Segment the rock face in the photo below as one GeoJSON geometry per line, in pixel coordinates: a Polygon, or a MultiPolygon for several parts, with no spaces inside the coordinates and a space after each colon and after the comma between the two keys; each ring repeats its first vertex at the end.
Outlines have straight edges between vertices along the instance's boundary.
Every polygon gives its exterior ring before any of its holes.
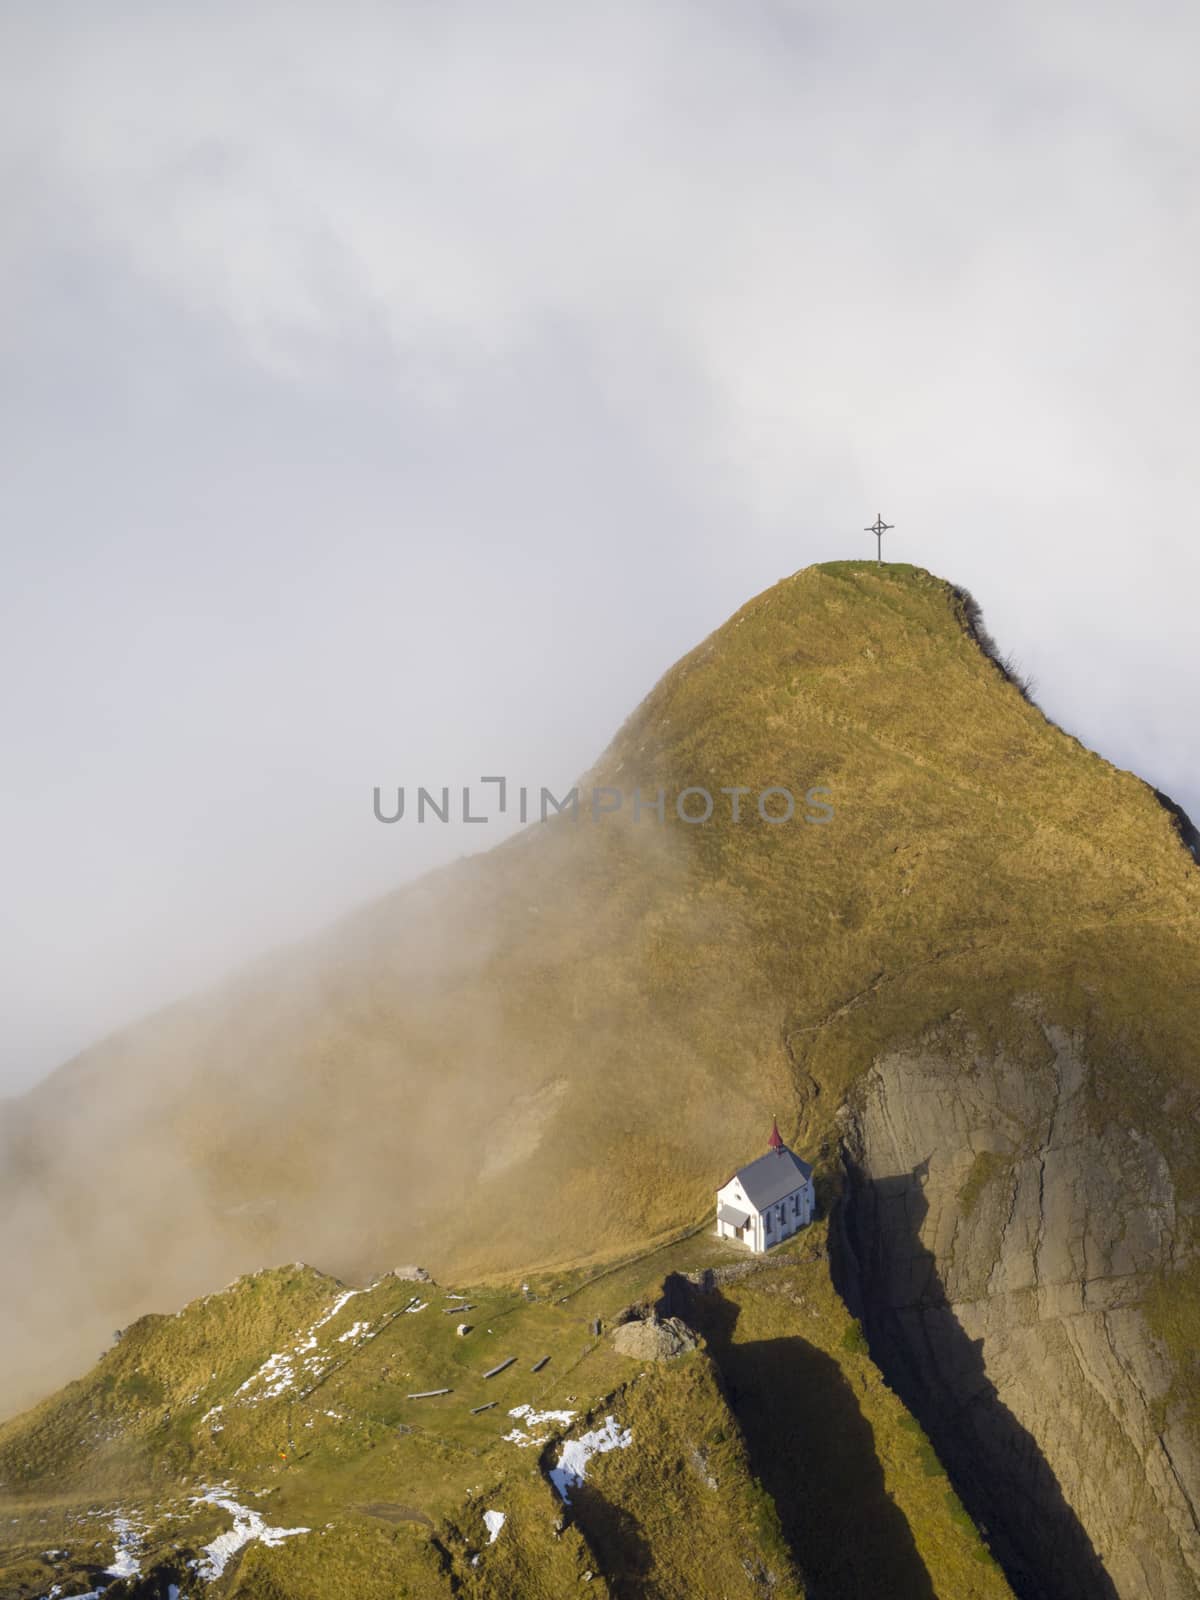
{"type": "Polygon", "coordinates": [[[613,1344],[618,1352],[638,1360],[665,1361],[696,1348],[698,1341],[692,1330],[680,1319],[672,1316],[662,1320],[655,1317],[644,1320],[632,1320],[617,1327],[613,1335],[613,1344]]]}
{"type": "Polygon", "coordinates": [[[1175,1195],[1166,1160],[1148,1135],[1099,1114],[1080,1040],[1039,1022],[1046,1049],[1040,1062],[979,1053],[970,1062],[938,1049],[879,1057],[843,1115],[843,1148],[848,1180],[838,1264],[845,1294],[864,1321],[876,1360],[927,1429],[974,1518],[985,1528],[1016,1592],[1029,1600],[1092,1600],[1106,1596],[1184,1600],[1200,1589],[1200,1464],[1173,1400],[1167,1351],[1151,1333],[1139,1304],[1159,1275],[1172,1269],[1178,1234],[1175,1195]]]}

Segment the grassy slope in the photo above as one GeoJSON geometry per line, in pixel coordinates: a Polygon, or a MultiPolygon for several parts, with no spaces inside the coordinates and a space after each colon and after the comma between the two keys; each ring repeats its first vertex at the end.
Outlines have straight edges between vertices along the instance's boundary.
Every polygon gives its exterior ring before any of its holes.
{"type": "Polygon", "coordinates": [[[864,1338],[822,1270],[802,1258],[803,1244],[788,1252],[794,1258],[695,1299],[691,1308],[732,1393],[756,1471],[776,1503],[789,1544],[802,1554],[803,1569],[820,1595],[888,1595],[894,1600],[939,1596],[946,1600],[987,1600],[1010,1593],[1006,1582],[958,1500],[928,1440],[870,1359],[864,1338]]]}
{"type": "MultiPolygon", "coordinates": [[[[1025,702],[968,637],[950,587],[918,568],[839,563],[805,570],[756,598],[672,670],[632,716],[586,781],[633,789],[828,784],[837,812],[829,827],[731,822],[724,806],[708,827],[558,820],[364,909],[322,938],[268,960],[218,994],[175,1007],[83,1057],[6,1113],[0,1239],[28,1293],[7,1312],[10,1368],[47,1387],[71,1356],[70,1328],[95,1339],[137,1306],[171,1303],[265,1259],[318,1258],[349,1277],[418,1256],[444,1277],[477,1280],[613,1257],[706,1214],[714,1183],[760,1144],[772,1111],[798,1149],[831,1151],[836,1106],[881,1047],[904,1047],[939,1023],[1021,1058],[1037,1046],[1015,997],[1036,992],[1046,1016],[1081,1035],[1103,1106],[1151,1136],[1170,1160],[1182,1218],[1176,1258],[1189,1260],[1200,1182],[1194,1139],[1200,1053],[1200,877],[1147,786],[1086,750],[1025,702]]],[[[1186,1274],[1161,1286],[1150,1312],[1181,1358],[1181,1387],[1194,1380],[1195,1302],[1186,1274]]]]}
{"type": "Polygon", "coordinates": [[[660,1367],[628,1360],[591,1332],[631,1302],[656,1300],[666,1276],[746,1260],[733,1246],[699,1235],[592,1280],[577,1274],[520,1288],[473,1290],[472,1333],[458,1339],[444,1290],[386,1277],[326,1319],[341,1286],[305,1267],[259,1273],[170,1317],[147,1317],[82,1380],[0,1430],[0,1472],[6,1519],[0,1545],[0,1597],[25,1600],[59,1581],[90,1588],[113,1556],[112,1519],[124,1514],[140,1528],[142,1571],[174,1572],[198,1588],[185,1560],[231,1524],[227,1513],[190,1497],[222,1482],[272,1525],[312,1529],[273,1548],[254,1543],[229,1569],[220,1592],[295,1600],[331,1594],[505,1597],[555,1600],[593,1572],[593,1593],[675,1600],[716,1592],[735,1600],[803,1595],[798,1569],[820,1572],[823,1595],[859,1595],[855,1569],[830,1569],[825,1535],[855,1522],[886,1548],[907,1538],[910,1560],[893,1593],[998,1600],[1009,1593],[952,1498],[913,1425],[854,1340],[854,1327],[830,1286],[818,1226],[777,1261],[730,1286],[723,1304],[740,1309],[734,1346],[714,1323],[710,1348],[660,1367]],[[754,1420],[755,1385],[730,1348],[754,1355],[768,1335],[800,1362],[805,1349],[826,1351],[825,1368],[782,1392],[781,1405],[799,1407],[781,1438],[831,1419],[818,1478],[796,1480],[821,1515],[799,1520],[754,1420]],[[631,1447],[596,1458],[567,1518],[544,1475],[561,1435],[611,1416],[633,1431],[631,1447]],[[574,1422],[542,1425],[545,1448],[508,1442],[513,1405],[575,1412],[574,1422]],[[503,1509],[508,1519],[494,1545],[485,1542],[483,1510],[503,1509]],[[269,1358],[293,1351],[294,1383],[272,1396],[283,1367],[269,1358]],[[409,1391],[450,1386],[451,1395],[417,1402],[409,1391]],[[510,1354],[519,1361],[490,1381],[482,1372],[510,1354]],[[826,1483],[846,1502],[835,1520],[826,1483]],[[536,1377],[528,1369],[544,1354],[552,1359],[536,1377]],[[494,1398],[498,1406],[473,1416],[471,1408],[494,1398]],[[425,1309],[404,1311],[418,1289],[425,1309]],[[773,1483],[781,1517],[763,1483],[773,1483]]]}

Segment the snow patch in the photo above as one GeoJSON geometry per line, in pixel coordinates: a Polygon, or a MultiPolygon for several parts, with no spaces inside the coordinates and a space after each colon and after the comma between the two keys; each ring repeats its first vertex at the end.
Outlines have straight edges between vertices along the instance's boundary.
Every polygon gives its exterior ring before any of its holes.
{"type": "Polygon", "coordinates": [[[140,1541],[139,1533],[129,1518],[118,1515],[113,1519],[112,1528],[115,1546],[113,1563],[105,1569],[106,1574],[115,1578],[136,1577],[140,1575],[140,1566],[135,1553],[140,1541]]]}
{"type": "Polygon", "coordinates": [[[342,1334],[338,1336],[338,1342],[346,1342],[355,1339],[368,1330],[371,1324],[368,1321],[355,1322],[353,1326],[342,1334]]]}
{"type": "Polygon", "coordinates": [[[524,1430],[544,1429],[546,1424],[557,1423],[567,1425],[573,1421],[576,1414],[573,1410],[554,1410],[536,1411],[530,1404],[523,1404],[511,1409],[508,1416],[521,1420],[524,1428],[515,1428],[503,1436],[504,1440],[523,1448],[535,1445],[542,1446],[548,1441],[548,1432],[537,1433],[524,1430]]]}
{"type": "Polygon", "coordinates": [[[310,1532],[308,1527],[286,1529],[267,1526],[260,1513],[239,1504],[225,1487],[206,1489],[201,1495],[192,1497],[192,1503],[212,1503],[229,1512],[234,1518],[233,1527],[204,1547],[202,1553],[206,1558],[195,1566],[199,1576],[210,1581],[221,1577],[230,1558],[249,1542],[257,1540],[269,1546],[276,1546],[286,1538],[310,1532]]]}
{"type": "Polygon", "coordinates": [[[595,1455],[619,1448],[628,1448],[633,1440],[631,1429],[621,1430],[613,1417],[608,1415],[603,1427],[584,1434],[577,1439],[565,1441],[560,1452],[558,1465],[550,1470],[549,1475],[551,1482],[565,1504],[570,1504],[569,1490],[583,1484],[589,1460],[595,1455]]]}
{"type": "MultiPolygon", "coordinates": [[[[247,1403],[277,1397],[296,1388],[302,1379],[314,1377],[321,1367],[321,1356],[311,1354],[318,1346],[316,1331],[331,1321],[350,1299],[365,1291],[352,1289],[342,1292],[327,1311],[297,1341],[289,1351],[273,1353],[235,1392],[239,1396],[252,1389],[258,1392],[247,1396],[247,1403]]],[[[368,1327],[369,1323],[356,1323],[354,1329],[338,1338],[340,1343],[368,1327]]]]}
{"type": "Polygon", "coordinates": [[[489,1534],[488,1544],[494,1543],[506,1522],[506,1513],[496,1510],[484,1510],[483,1519],[489,1534]]]}
{"type": "MultiPolygon", "coordinates": [[[[317,1339],[311,1333],[290,1352],[274,1353],[235,1392],[240,1394],[254,1386],[263,1386],[262,1393],[258,1398],[275,1398],[295,1385],[297,1375],[293,1362],[316,1346],[317,1339]]],[[[306,1361],[305,1368],[311,1367],[312,1363],[306,1361]]]]}
{"type": "Polygon", "coordinates": [[[337,1298],[332,1306],[313,1326],[312,1331],[324,1325],[331,1320],[350,1299],[364,1291],[352,1289],[344,1292],[337,1298]]]}

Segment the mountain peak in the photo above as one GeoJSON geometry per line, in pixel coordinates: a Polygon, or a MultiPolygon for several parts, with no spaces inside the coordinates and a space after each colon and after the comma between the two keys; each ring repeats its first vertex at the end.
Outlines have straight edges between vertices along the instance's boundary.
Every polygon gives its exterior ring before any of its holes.
{"type": "Polygon", "coordinates": [[[465,1281],[610,1262],[705,1221],[716,1188],[779,1112],[830,1193],[849,1126],[898,1060],[936,1062],[920,1092],[966,1108],[945,1138],[944,1192],[989,1193],[1009,1169],[988,1142],[997,1126],[1038,1147],[1048,1038],[1087,1041],[1071,1059],[1094,1104],[1159,1151],[1178,1197],[1200,1193],[1200,1165],[1182,1137],[1193,1095],[1178,1064],[1200,1059],[1200,1018],[1181,998],[1200,963],[1200,877],[1155,793],[1051,724],[988,654],[978,610],[961,590],[919,568],[859,561],[808,567],[753,599],[667,672],[580,783],[577,807],[365,908],[326,933],[117,1036],[4,1112],[0,1242],[25,1290],[4,1309],[9,1404],[64,1378],[117,1327],[155,1305],[178,1303],[265,1260],[314,1259],[347,1281],[370,1280],[395,1259],[423,1259],[438,1278],[465,1281]]]}

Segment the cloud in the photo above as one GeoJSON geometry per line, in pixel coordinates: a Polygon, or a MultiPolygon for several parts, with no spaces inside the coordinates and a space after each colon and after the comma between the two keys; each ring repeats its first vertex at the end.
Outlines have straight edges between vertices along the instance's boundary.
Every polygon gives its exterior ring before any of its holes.
{"type": "Polygon", "coordinates": [[[7,241],[0,266],[5,456],[17,517],[0,656],[17,691],[9,724],[21,783],[3,818],[15,850],[4,952],[14,987],[10,1079],[140,1008],[470,842],[455,835],[388,856],[353,808],[374,782],[419,781],[413,762],[474,776],[484,756],[556,782],[583,768],[661,669],[757,588],[811,560],[872,552],[862,527],[883,510],[891,553],[968,583],[1060,722],[1200,811],[1192,610],[1200,559],[1192,534],[1196,107],[1189,76],[1199,26],[1188,8],[1011,7],[642,3],[594,7],[530,4],[151,7],[54,3],[3,21],[10,85],[0,112],[7,241]]]}

